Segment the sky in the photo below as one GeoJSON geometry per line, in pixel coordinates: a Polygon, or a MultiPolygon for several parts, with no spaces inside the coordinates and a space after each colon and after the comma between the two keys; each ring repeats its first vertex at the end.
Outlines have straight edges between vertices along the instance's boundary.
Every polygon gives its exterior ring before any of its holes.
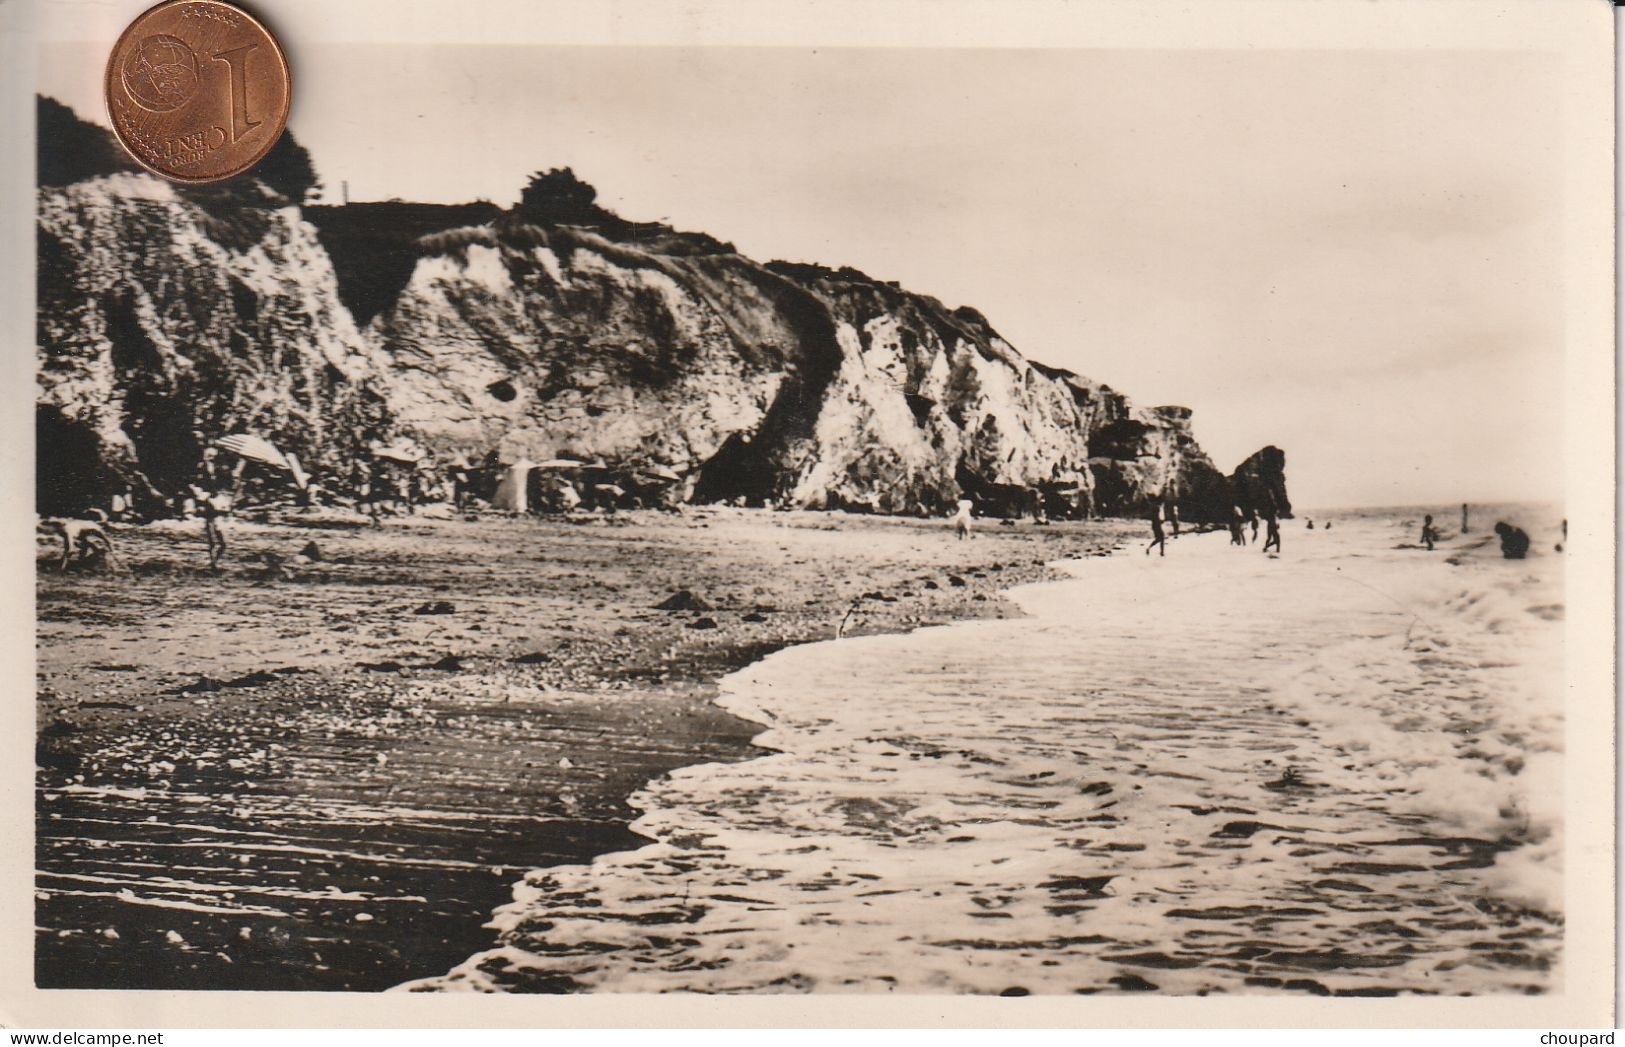
{"type": "MultiPolygon", "coordinates": [[[[1288,485],[1300,507],[1561,499],[1563,426],[1563,114],[1559,60],[1533,51],[678,47],[337,44],[311,39],[289,54],[296,80],[292,132],[309,148],[332,201],[347,181],[351,200],[513,201],[531,171],[569,165],[624,217],[708,232],[753,257],[849,265],[954,305],[974,305],[1025,356],[1109,383],[1142,405],[1189,405],[1197,437],[1224,472],[1267,443],[1286,450],[1288,485]]],[[[55,43],[40,50],[39,89],[102,120],[95,45],[55,43]]]]}

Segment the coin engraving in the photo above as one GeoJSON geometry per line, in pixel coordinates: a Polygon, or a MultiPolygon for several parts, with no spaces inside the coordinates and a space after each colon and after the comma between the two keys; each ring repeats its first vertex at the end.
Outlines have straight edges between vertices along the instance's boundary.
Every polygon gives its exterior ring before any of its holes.
{"type": "Polygon", "coordinates": [[[183,41],[168,35],[153,35],[146,38],[129,51],[122,68],[123,83],[131,98],[145,108],[155,112],[169,112],[185,104],[196,92],[200,80],[196,56],[183,41]]]}
{"type": "Polygon", "coordinates": [[[276,40],[254,17],[223,0],[166,0],[137,18],[123,33],[110,56],[105,81],[108,110],[116,137],[136,161],[152,172],[174,180],[196,184],[220,181],[246,172],[264,157],[284,131],[291,99],[287,62],[276,40]]]}
{"type": "Polygon", "coordinates": [[[197,4],[189,4],[182,8],[181,14],[184,19],[207,19],[217,21],[234,28],[242,25],[242,20],[231,10],[216,6],[197,4]]]}
{"type": "Polygon", "coordinates": [[[211,56],[214,61],[225,63],[230,68],[231,141],[235,143],[245,134],[259,126],[262,122],[249,118],[247,91],[246,68],[249,54],[257,49],[258,45],[252,43],[228,51],[217,53],[211,56]]]}

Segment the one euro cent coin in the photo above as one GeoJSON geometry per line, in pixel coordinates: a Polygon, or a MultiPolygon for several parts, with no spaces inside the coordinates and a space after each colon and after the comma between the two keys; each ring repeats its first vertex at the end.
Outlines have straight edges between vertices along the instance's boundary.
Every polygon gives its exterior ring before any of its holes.
{"type": "Polygon", "coordinates": [[[137,17],[121,35],[110,56],[105,77],[107,107],[115,136],[137,162],[154,173],[181,183],[199,184],[222,181],[249,171],[268,153],[284,131],[291,103],[291,81],[285,54],[267,29],[242,9],[219,0],[166,0],[137,17]]]}

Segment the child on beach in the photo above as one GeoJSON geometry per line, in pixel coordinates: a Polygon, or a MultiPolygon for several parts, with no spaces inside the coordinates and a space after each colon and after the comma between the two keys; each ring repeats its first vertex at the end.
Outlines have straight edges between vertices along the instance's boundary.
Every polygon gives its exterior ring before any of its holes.
{"type": "Polygon", "coordinates": [[[1428,551],[1433,551],[1435,542],[1437,539],[1437,533],[1433,526],[1433,518],[1430,514],[1425,516],[1421,536],[1421,540],[1428,551]]]}
{"type": "Polygon", "coordinates": [[[1266,515],[1266,539],[1263,546],[1263,551],[1267,553],[1273,545],[1278,554],[1281,550],[1281,536],[1278,522],[1273,512],[1266,515]]]}
{"type": "Polygon", "coordinates": [[[970,500],[961,500],[958,504],[958,511],[953,520],[957,538],[963,540],[971,537],[971,512],[973,504],[970,500]]]}
{"type": "Polygon", "coordinates": [[[1145,550],[1147,556],[1154,546],[1159,549],[1159,556],[1165,555],[1166,539],[1163,528],[1162,510],[1160,504],[1152,507],[1150,521],[1153,537],[1151,542],[1145,550]]]}

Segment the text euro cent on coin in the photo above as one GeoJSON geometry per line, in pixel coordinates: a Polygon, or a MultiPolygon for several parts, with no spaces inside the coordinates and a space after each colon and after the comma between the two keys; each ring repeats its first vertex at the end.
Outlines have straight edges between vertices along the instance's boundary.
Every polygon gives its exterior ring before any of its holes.
{"type": "Polygon", "coordinates": [[[218,0],[168,0],[144,12],[122,33],[109,58],[105,82],[108,111],[117,139],[141,166],[168,179],[194,184],[221,181],[248,171],[267,154],[285,129],[291,98],[291,84],[285,55],[271,34],[244,10],[218,0]]]}

